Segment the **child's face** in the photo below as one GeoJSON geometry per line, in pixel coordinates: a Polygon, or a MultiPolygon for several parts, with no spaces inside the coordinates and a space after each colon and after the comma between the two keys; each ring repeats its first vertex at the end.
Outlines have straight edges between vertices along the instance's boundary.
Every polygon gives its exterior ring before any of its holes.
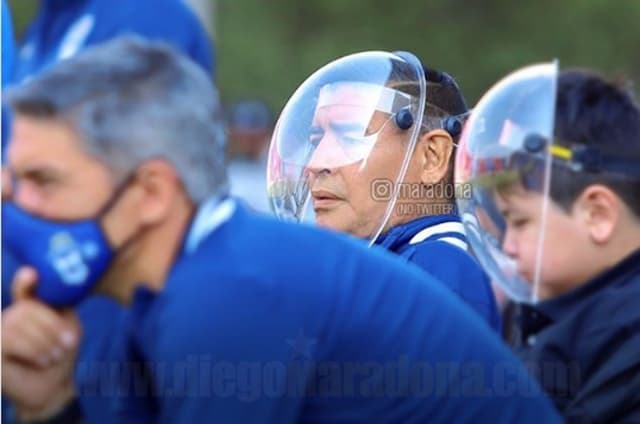
{"type": "Polygon", "coordinates": [[[532,284],[535,278],[537,253],[540,237],[544,236],[541,258],[540,281],[538,295],[540,300],[549,299],[573,289],[590,278],[590,268],[583,263],[590,257],[590,242],[587,229],[581,219],[581,214],[575,211],[568,213],[551,200],[548,206],[546,217],[546,223],[542,223],[542,215],[544,196],[537,192],[525,190],[522,186],[515,186],[496,194],[497,204],[506,222],[506,226],[502,248],[505,253],[517,262],[518,271],[525,280],[532,284]]]}

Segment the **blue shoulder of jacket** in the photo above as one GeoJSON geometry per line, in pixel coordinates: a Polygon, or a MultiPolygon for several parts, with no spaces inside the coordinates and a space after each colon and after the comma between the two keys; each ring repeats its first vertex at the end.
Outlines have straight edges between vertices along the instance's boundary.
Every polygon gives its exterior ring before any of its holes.
{"type": "Polygon", "coordinates": [[[482,269],[470,253],[461,248],[446,241],[440,240],[428,240],[416,244],[412,246],[412,253],[407,259],[429,272],[445,272],[447,276],[454,276],[460,273],[466,274],[466,278],[481,278],[486,280],[487,278],[482,269]]]}

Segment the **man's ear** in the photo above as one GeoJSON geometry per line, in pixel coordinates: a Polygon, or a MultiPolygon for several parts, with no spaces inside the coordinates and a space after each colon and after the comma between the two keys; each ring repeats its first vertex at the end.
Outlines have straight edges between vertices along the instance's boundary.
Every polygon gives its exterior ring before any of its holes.
{"type": "Polygon", "coordinates": [[[143,226],[156,224],[164,220],[169,215],[177,197],[181,196],[183,189],[178,175],[174,167],[166,161],[157,159],[144,162],[138,169],[135,176],[135,184],[140,191],[139,204],[139,209],[137,213],[140,222],[143,226]]]}
{"type": "Polygon", "coordinates": [[[417,161],[420,168],[420,181],[426,185],[435,184],[443,180],[449,172],[449,168],[454,149],[453,140],[447,132],[441,129],[436,129],[422,134],[418,141],[416,148],[417,161]]]}
{"type": "Polygon", "coordinates": [[[185,196],[183,187],[173,166],[161,159],[152,159],[145,162],[138,167],[130,181],[115,200],[113,205],[108,209],[102,218],[101,223],[111,246],[118,247],[127,241],[131,236],[142,228],[159,224],[168,218],[176,204],[176,200],[181,196],[185,196]]]}
{"type": "Polygon", "coordinates": [[[573,214],[578,216],[583,222],[588,233],[589,238],[596,244],[605,244],[610,240],[614,233],[620,217],[620,213],[621,201],[615,193],[604,185],[596,184],[587,187],[581,194],[575,202],[573,208],[573,214]]]}

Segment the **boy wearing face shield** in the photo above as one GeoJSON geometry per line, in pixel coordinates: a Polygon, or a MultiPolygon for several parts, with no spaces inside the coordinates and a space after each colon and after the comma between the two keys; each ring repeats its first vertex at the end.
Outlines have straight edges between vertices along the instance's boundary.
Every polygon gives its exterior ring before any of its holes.
{"type": "Polygon", "coordinates": [[[455,207],[455,195],[471,195],[453,184],[453,162],[457,142],[468,108],[457,83],[446,73],[423,68],[414,56],[415,69],[404,69],[393,62],[377,64],[363,53],[339,59],[318,70],[298,88],[281,114],[270,148],[269,188],[275,212],[282,219],[304,220],[310,217],[319,226],[350,234],[391,251],[435,276],[472,308],[496,331],[500,331],[500,320],[494,296],[485,273],[468,252],[468,243],[455,207]]]}
{"type": "MultiPolygon", "coordinates": [[[[520,306],[514,348],[530,367],[568,422],[634,422],[640,420],[640,310],[637,305],[640,293],[640,109],[629,91],[587,70],[558,71],[555,64],[528,67],[504,79],[485,95],[472,115],[462,141],[456,178],[472,183],[480,197],[499,211],[490,226],[475,219],[474,249],[489,273],[520,306]]],[[[461,203],[460,208],[472,215],[478,215],[472,205],[461,203]]]]}

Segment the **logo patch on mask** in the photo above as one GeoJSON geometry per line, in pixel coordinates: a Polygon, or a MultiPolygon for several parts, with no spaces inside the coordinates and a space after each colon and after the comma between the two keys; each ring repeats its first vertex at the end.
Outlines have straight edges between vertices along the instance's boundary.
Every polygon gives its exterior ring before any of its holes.
{"type": "Polygon", "coordinates": [[[82,246],[76,242],[68,232],[58,232],[51,237],[49,245],[48,258],[64,283],[70,285],[80,285],[87,281],[90,271],[89,267],[85,261],[82,246]]]}

